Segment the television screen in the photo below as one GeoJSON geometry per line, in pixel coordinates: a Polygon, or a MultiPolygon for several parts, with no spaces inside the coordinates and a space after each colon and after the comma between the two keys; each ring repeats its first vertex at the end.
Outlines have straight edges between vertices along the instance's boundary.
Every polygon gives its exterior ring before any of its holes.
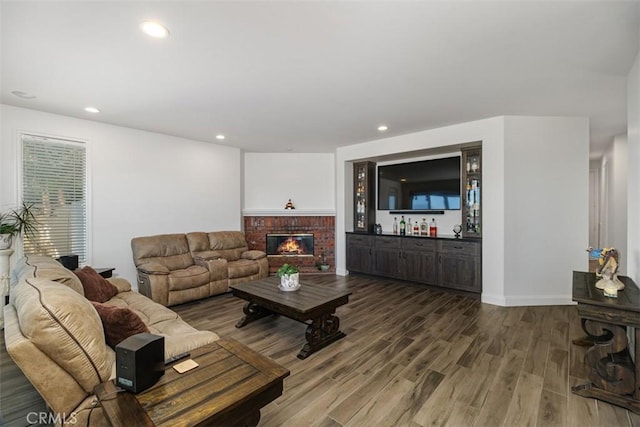
{"type": "Polygon", "coordinates": [[[378,166],[378,210],[461,210],[460,177],[460,156],[452,157],[397,164],[378,166]]]}

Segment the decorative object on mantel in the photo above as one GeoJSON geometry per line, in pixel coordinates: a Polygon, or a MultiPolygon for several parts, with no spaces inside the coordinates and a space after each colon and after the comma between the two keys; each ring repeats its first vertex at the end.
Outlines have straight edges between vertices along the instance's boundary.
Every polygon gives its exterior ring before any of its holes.
{"type": "Polygon", "coordinates": [[[285,206],[285,209],[295,209],[295,207],[292,202],[291,199],[288,199],[288,201],[285,206]]]}
{"type": "Polygon", "coordinates": [[[34,209],[32,205],[28,205],[23,202],[20,207],[6,212],[0,213],[0,250],[5,250],[10,248],[12,244],[12,238],[17,235],[22,234],[29,236],[34,235],[36,231],[37,220],[34,213],[34,209]]]}
{"type": "Polygon", "coordinates": [[[317,262],[316,263],[316,268],[317,266],[318,270],[325,271],[329,269],[330,267],[330,265],[326,263],[326,259],[325,254],[326,253],[322,252],[319,257],[319,261],[317,262]]]}
{"type": "Polygon", "coordinates": [[[295,291],[300,288],[299,277],[299,267],[285,263],[277,270],[276,275],[281,278],[280,285],[277,287],[282,291],[295,291]]]}
{"type": "Polygon", "coordinates": [[[596,272],[596,276],[601,278],[595,284],[596,289],[602,289],[605,296],[617,298],[617,291],[623,290],[625,286],[618,278],[617,275],[619,264],[619,253],[616,248],[608,247],[600,249],[594,249],[590,247],[587,250],[593,258],[596,254],[598,257],[598,262],[599,266],[596,272]]]}
{"type": "Polygon", "coordinates": [[[455,235],[455,238],[460,238],[460,234],[462,230],[462,226],[460,224],[456,224],[455,226],[454,224],[453,231],[455,235]]]}

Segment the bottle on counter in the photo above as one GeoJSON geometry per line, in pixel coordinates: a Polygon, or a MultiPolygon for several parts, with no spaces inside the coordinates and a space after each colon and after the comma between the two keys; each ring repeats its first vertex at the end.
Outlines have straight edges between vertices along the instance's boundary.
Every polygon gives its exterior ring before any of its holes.
{"type": "Polygon", "coordinates": [[[429,225],[429,236],[432,237],[436,237],[437,235],[437,225],[434,217],[432,220],[430,224],[429,225]]]}
{"type": "Polygon", "coordinates": [[[398,226],[397,217],[394,217],[393,226],[393,234],[398,234],[398,226]]]}
{"type": "Polygon", "coordinates": [[[416,236],[420,235],[420,229],[417,219],[413,227],[413,235],[417,235],[416,236]]]}
{"type": "Polygon", "coordinates": [[[405,235],[406,233],[406,223],[404,219],[404,216],[401,216],[401,220],[399,226],[399,234],[401,235],[405,235]]]}
{"type": "Polygon", "coordinates": [[[429,234],[429,225],[426,220],[427,219],[423,218],[421,223],[420,224],[420,235],[423,236],[428,236],[429,234]]]}
{"type": "Polygon", "coordinates": [[[406,235],[412,235],[412,228],[413,230],[412,223],[410,217],[408,217],[406,225],[406,235]]]}

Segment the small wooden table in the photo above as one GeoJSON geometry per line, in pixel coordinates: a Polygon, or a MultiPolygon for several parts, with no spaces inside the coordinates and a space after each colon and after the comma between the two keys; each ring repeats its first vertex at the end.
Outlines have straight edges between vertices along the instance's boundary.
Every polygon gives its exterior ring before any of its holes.
{"type": "Polygon", "coordinates": [[[301,288],[296,291],[282,291],[277,288],[281,280],[277,277],[269,277],[264,279],[231,286],[233,295],[248,301],[243,308],[244,316],[235,326],[239,328],[254,320],[273,314],[280,314],[308,325],[305,335],[306,343],[296,357],[304,359],[313,353],[346,336],[339,328],[340,324],[338,317],[334,315],[337,307],[347,304],[351,291],[347,289],[337,289],[329,285],[321,285],[308,282],[301,283],[301,288]]]}
{"type": "Polygon", "coordinates": [[[605,297],[602,290],[595,288],[597,277],[592,273],[573,271],[573,300],[578,303],[577,309],[582,322],[582,327],[589,337],[573,340],[574,345],[591,346],[585,356],[585,362],[590,370],[589,378],[591,382],[573,387],[572,392],[579,395],[599,399],[625,408],[636,413],[640,413],[640,364],[637,359],[640,355],[640,292],[637,286],[629,277],[617,276],[626,285],[624,290],[618,292],[618,298],[605,297]],[[635,329],[635,367],[628,350],[627,327],[635,329]]]}
{"type": "Polygon", "coordinates": [[[96,386],[95,392],[107,418],[113,427],[144,426],[234,426],[257,425],[260,418],[260,409],[280,396],[283,390],[283,379],[289,375],[288,370],[262,355],[233,340],[223,339],[191,351],[191,358],[201,366],[180,375],[171,367],[167,368],[163,377],[152,387],[140,393],[119,392],[112,380],[96,386]]]}

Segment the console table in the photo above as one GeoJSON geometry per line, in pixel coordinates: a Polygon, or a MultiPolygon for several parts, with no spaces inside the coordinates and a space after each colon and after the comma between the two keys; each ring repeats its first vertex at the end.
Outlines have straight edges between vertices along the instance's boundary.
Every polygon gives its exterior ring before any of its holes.
{"type": "Polygon", "coordinates": [[[626,285],[624,290],[618,292],[618,298],[605,297],[602,290],[596,288],[595,284],[598,279],[593,273],[573,271],[573,300],[578,303],[577,308],[583,328],[589,337],[572,341],[576,345],[590,346],[585,356],[585,363],[590,370],[589,377],[590,383],[573,387],[572,392],[577,395],[599,399],[640,414],[640,364],[637,359],[640,354],[640,291],[631,278],[623,276],[617,276],[626,285]],[[631,328],[635,336],[635,366],[630,354],[626,328],[631,328]]]}

